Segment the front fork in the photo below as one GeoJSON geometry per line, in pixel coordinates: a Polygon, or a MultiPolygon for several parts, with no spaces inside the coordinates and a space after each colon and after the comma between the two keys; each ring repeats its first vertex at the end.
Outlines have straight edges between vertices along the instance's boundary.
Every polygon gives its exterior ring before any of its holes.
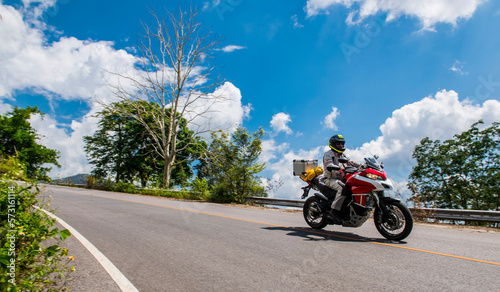
{"type": "MultiPolygon", "coordinates": [[[[383,199],[380,198],[378,193],[373,193],[373,197],[377,206],[382,212],[382,222],[386,222],[388,219],[390,215],[385,203],[383,199]]],[[[382,195],[383,197],[383,192],[382,195]]]]}

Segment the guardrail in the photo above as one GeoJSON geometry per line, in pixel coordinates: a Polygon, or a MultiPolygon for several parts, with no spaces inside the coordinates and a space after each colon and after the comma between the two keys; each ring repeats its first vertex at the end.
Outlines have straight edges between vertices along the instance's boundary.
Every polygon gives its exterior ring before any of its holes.
{"type": "MultiPolygon", "coordinates": [[[[476,221],[481,222],[500,223],[500,211],[465,210],[455,209],[420,208],[409,208],[413,215],[417,217],[424,218],[444,220],[476,221]]],[[[302,208],[304,201],[302,200],[280,199],[263,197],[248,197],[246,201],[256,204],[283,206],[302,208]]]]}

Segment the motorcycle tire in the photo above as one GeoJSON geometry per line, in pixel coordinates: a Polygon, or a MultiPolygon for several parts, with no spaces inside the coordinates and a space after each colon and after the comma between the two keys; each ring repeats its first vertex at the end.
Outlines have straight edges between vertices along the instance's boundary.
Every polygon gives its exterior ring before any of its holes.
{"type": "Polygon", "coordinates": [[[380,209],[376,207],[374,214],[374,222],[377,229],[381,235],[390,240],[400,241],[408,237],[412,230],[413,224],[413,219],[411,214],[407,207],[400,202],[386,202],[386,206],[389,212],[389,218],[383,223],[383,215],[380,209]]]}
{"type": "Polygon", "coordinates": [[[303,214],[305,220],[309,226],[315,229],[322,229],[328,224],[327,219],[321,207],[321,202],[319,198],[315,197],[309,197],[305,202],[303,208],[303,214]]]}

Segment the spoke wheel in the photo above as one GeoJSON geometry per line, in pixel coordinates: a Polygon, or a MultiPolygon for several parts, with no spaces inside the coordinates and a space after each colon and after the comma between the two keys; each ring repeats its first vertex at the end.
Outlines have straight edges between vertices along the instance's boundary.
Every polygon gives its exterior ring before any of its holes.
{"type": "Polygon", "coordinates": [[[303,212],[304,218],[308,225],[313,228],[317,229],[321,229],[325,227],[328,223],[325,215],[322,210],[320,200],[316,197],[311,197],[304,202],[303,212]]]}
{"type": "Polygon", "coordinates": [[[387,202],[386,206],[389,212],[389,217],[384,222],[382,213],[377,207],[374,214],[374,221],[377,229],[381,235],[388,239],[392,240],[396,240],[400,241],[408,237],[412,230],[413,224],[413,219],[411,214],[409,210],[402,203],[398,202],[387,202]]]}

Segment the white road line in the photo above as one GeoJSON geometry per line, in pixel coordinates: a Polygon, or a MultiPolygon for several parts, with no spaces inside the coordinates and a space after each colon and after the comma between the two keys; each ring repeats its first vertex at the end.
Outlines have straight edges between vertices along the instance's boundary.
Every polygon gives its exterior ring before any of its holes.
{"type": "Polygon", "coordinates": [[[35,208],[39,209],[46,213],[49,216],[56,219],[58,222],[60,224],[70,231],[73,236],[89,251],[108,273],[122,291],[127,292],[132,292],[139,291],[121,272],[107,257],[103,254],[89,241],[81,234],[75,229],[63,220],[56,216],[50,212],[35,206],[35,208]]]}

